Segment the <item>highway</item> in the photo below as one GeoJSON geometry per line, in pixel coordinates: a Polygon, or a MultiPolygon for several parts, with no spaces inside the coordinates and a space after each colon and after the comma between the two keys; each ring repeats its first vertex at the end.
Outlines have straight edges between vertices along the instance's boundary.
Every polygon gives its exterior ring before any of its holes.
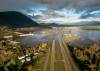
{"type": "Polygon", "coordinates": [[[70,54],[70,52],[67,46],[64,41],[63,37],[63,33],[61,29],[57,28],[54,28],[54,32],[52,36],[51,43],[51,48],[49,50],[46,61],[45,62],[44,68],[43,71],[80,71],[78,67],[75,63],[70,54]]]}

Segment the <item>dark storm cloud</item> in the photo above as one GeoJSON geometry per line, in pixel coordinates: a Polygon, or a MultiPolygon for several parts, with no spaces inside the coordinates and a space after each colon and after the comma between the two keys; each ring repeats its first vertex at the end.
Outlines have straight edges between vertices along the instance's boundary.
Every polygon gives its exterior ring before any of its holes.
{"type": "Polygon", "coordinates": [[[100,0],[38,0],[36,1],[43,4],[47,4],[49,8],[56,9],[67,7],[72,7],[80,9],[82,9],[86,8],[84,9],[89,8],[96,7],[100,6],[100,0]]]}
{"type": "Polygon", "coordinates": [[[70,9],[70,7],[79,9],[83,9],[92,8],[99,7],[100,5],[100,0],[0,0],[0,11],[11,10],[15,10],[26,9],[33,6],[41,4],[45,4],[49,9],[58,9],[65,8],[69,7],[70,9]]]}
{"type": "Polygon", "coordinates": [[[25,9],[30,7],[34,5],[33,2],[34,1],[28,0],[0,0],[0,11],[15,10],[25,9]]]}

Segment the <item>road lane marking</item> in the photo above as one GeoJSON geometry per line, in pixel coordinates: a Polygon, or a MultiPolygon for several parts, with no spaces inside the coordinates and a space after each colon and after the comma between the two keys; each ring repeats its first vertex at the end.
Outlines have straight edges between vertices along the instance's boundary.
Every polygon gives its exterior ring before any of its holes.
{"type": "Polygon", "coordinates": [[[66,51],[68,52],[68,57],[70,58],[68,58],[70,63],[74,69],[72,70],[76,71],[80,71],[78,67],[76,66],[74,61],[70,55],[70,52],[67,50],[69,50],[67,46],[63,40],[62,38],[62,41],[66,51]]]}
{"type": "Polygon", "coordinates": [[[59,40],[61,40],[60,37],[60,35],[58,39],[61,49],[61,52],[63,56],[64,60],[65,67],[66,71],[72,71],[71,68],[68,58],[68,57],[65,56],[66,54],[61,41],[59,40]]]}
{"type": "Polygon", "coordinates": [[[62,50],[65,60],[65,62],[68,67],[66,68],[68,68],[67,71],[79,71],[78,67],[75,65],[75,63],[70,55],[70,54],[69,50],[67,46],[63,40],[62,34],[63,36],[62,30],[61,32],[58,28],[58,30],[56,29],[58,33],[58,37],[61,48],[62,46],[62,50]]]}
{"type": "Polygon", "coordinates": [[[50,52],[50,48],[49,48],[46,60],[46,62],[45,62],[43,71],[46,71],[47,69],[48,63],[50,52]]]}
{"type": "Polygon", "coordinates": [[[68,58],[65,55],[66,55],[64,48],[63,48],[63,44],[62,44],[61,37],[60,37],[60,34],[59,31],[57,30],[57,28],[55,29],[57,33],[58,32],[57,38],[61,48],[61,52],[63,57],[63,60],[65,65],[65,69],[66,71],[71,71],[71,67],[68,58]],[[67,58],[67,59],[66,58],[67,58]],[[67,60],[67,61],[66,61],[67,60]]]}
{"type": "MultiPolygon", "coordinates": [[[[71,65],[74,69],[72,70],[76,71],[80,71],[78,67],[76,66],[74,61],[71,56],[68,48],[64,41],[63,37],[61,36],[61,38],[62,43],[64,47],[64,49],[67,53],[66,57],[67,55],[68,57],[68,59],[71,65]]],[[[61,32],[61,34],[62,35],[63,35],[63,32],[61,31],[59,29],[59,34],[61,32]]]]}
{"type": "Polygon", "coordinates": [[[53,40],[51,52],[51,60],[50,71],[54,71],[54,67],[55,55],[55,40],[53,40]]]}

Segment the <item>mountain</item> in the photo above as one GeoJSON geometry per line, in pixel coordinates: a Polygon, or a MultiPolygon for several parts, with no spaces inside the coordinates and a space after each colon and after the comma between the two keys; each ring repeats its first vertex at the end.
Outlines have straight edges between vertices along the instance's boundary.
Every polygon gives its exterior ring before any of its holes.
{"type": "Polygon", "coordinates": [[[64,24],[51,23],[49,23],[47,24],[46,22],[45,25],[43,25],[44,23],[40,23],[43,24],[41,26],[45,26],[54,27],[67,27],[80,26],[100,26],[100,22],[96,21],[90,21],[92,22],[85,21],[87,22],[80,22],[76,23],[64,24]]]}
{"type": "Polygon", "coordinates": [[[28,17],[23,14],[19,12],[13,11],[8,11],[6,12],[0,12],[0,25],[7,26],[12,28],[16,28],[29,27],[35,27],[40,25],[28,17]]]}
{"type": "Polygon", "coordinates": [[[63,24],[51,23],[41,23],[41,26],[48,27],[61,27],[72,26],[70,25],[63,24]]]}
{"type": "Polygon", "coordinates": [[[89,26],[100,26],[100,22],[96,21],[91,21],[93,22],[84,22],[84,25],[89,26]]]}

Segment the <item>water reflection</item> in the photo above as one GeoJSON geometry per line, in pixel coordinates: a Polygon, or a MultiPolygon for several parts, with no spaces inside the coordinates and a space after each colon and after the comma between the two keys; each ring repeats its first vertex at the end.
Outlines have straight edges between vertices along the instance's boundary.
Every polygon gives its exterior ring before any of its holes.
{"type": "Polygon", "coordinates": [[[40,32],[36,32],[35,31],[34,36],[30,35],[22,37],[16,40],[19,41],[21,46],[24,47],[35,47],[41,43],[42,42],[46,42],[47,40],[44,35],[43,36],[40,32]]]}
{"type": "Polygon", "coordinates": [[[79,30],[73,30],[65,32],[63,33],[68,34],[72,34],[77,35],[81,38],[78,40],[76,40],[70,43],[70,44],[75,45],[81,47],[79,46],[84,47],[88,47],[92,44],[96,42],[96,43],[100,43],[100,31],[94,30],[83,30],[77,29],[79,30]]]}
{"type": "Polygon", "coordinates": [[[78,34],[76,35],[81,36],[79,37],[83,40],[88,39],[92,41],[97,42],[97,41],[100,42],[100,31],[92,30],[72,30],[71,33],[74,34],[78,34]]]}

